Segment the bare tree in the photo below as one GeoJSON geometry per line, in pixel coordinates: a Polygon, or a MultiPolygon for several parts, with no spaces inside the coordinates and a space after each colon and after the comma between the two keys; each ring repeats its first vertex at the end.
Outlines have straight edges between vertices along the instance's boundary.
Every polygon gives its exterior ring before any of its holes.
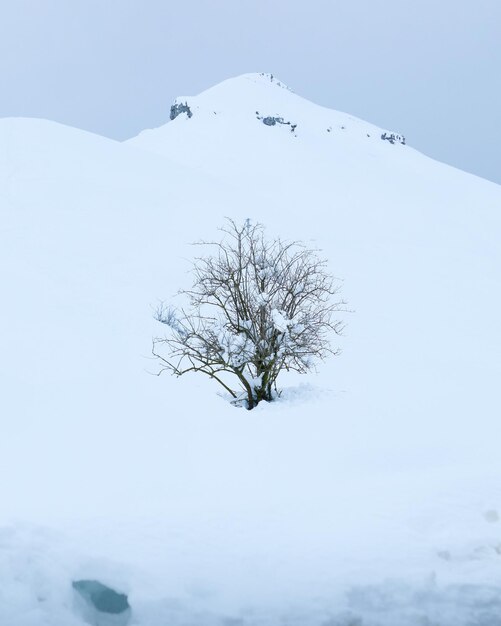
{"type": "Polygon", "coordinates": [[[317,256],[317,250],[310,249],[300,242],[284,242],[279,239],[267,240],[262,224],[251,224],[248,219],[242,227],[229,220],[222,230],[223,238],[218,242],[201,242],[197,245],[209,246],[212,254],[195,258],[193,265],[193,284],[191,289],[179,291],[187,300],[187,307],[177,310],[161,305],[155,315],[156,319],[169,327],[168,336],[153,339],[153,353],[162,365],[160,372],[166,370],[178,376],[191,372],[201,372],[216,380],[237,401],[243,400],[249,410],[263,400],[271,401],[276,391],[277,377],[282,370],[304,373],[313,368],[316,360],[339,353],[330,347],[330,334],[341,334],[342,322],[333,319],[334,313],[343,310],[345,303],[334,299],[341,284],[328,273],[325,261],[317,256]]]}

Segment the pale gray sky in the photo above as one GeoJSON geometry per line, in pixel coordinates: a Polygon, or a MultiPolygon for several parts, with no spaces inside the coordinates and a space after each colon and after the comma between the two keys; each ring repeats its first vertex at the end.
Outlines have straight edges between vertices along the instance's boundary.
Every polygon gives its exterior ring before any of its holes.
{"type": "Polygon", "coordinates": [[[43,117],[119,139],[130,137],[144,128],[167,122],[171,100],[178,95],[193,95],[228,77],[247,72],[272,72],[299,94],[317,103],[347,112],[406,135],[409,144],[435,158],[501,183],[501,1],[489,0],[209,0],[0,0],[0,116],[28,116],[43,117]]]}

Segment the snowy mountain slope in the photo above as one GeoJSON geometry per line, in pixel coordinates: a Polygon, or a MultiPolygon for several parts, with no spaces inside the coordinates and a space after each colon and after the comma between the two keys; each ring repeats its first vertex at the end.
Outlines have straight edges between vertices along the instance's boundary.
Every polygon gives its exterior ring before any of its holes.
{"type": "MultiPolygon", "coordinates": [[[[179,98],[176,102],[188,105],[192,116],[183,113],[161,128],[143,132],[129,143],[211,173],[225,184],[236,183],[247,193],[258,188],[266,199],[258,208],[244,195],[243,214],[260,219],[274,231],[292,238],[302,235],[314,239],[331,260],[334,272],[345,280],[344,294],[357,314],[350,317],[345,354],[323,371],[334,374],[340,389],[352,389],[355,384],[386,407],[394,402],[395,428],[417,428],[422,412],[440,413],[450,427],[469,429],[469,415],[473,412],[488,416],[500,414],[498,400],[478,388],[494,390],[501,372],[493,356],[501,351],[501,336],[496,327],[501,260],[498,243],[501,224],[500,187],[436,162],[406,146],[380,139],[387,131],[340,113],[319,107],[293,94],[269,75],[246,75],[224,82],[193,98],[179,98]],[[275,115],[298,124],[294,134],[287,125],[267,126],[255,117],[256,110],[265,115],[275,115]],[[399,419],[403,400],[415,419],[399,419]],[[386,383],[373,374],[378,371],[388,372],[386,383]]],[[[490,428],[497,428],[496,419],[489,421],[490,428]]]]}
{"type": "Polygon", "coordinates": [[[501,187],[432,161],[408,146],[380,139],[383,131],[357,119],[310,104],[266,76],[248,75],[222,83],[195,98],[177,99],[191,108],[164,126],[123,144],[42,120],[0,119],[0,173],[2,321],[1,341],[2,418],[0,503],[0,622],[14,626],[83,623],[73,606],[71,580],[95,577],[128,593],[136,624],[225,623],[350,623],[346,613],[366,624],[491,624],[501,604],[498,588],[501,536],[498,437],[501,334],[498,328],[500,281],[501,187]],[[296,377],[285,381],[284,401],[248,412],[230,407],[205,380],[149,376],[156,366],[148,358],[152,334],[158,333],[150,308],[189,282],[190,240],[214,237],[224,215],[263,221],[272,235],[309,240],[323,249],[335,273],[345,280],[344,295],[355,312],[349,316],[342,356],[323,364],[305,388],[296,377]],[[296,125],[263,123],[255,111],[296,125]]]}

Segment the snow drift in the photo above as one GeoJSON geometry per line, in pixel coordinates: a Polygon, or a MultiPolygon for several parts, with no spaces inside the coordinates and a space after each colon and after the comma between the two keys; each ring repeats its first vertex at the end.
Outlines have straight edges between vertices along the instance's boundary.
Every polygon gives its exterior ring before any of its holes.
{"type": "Polygon", "coordinates": [[[495,624],[500,610],[499,573],[501,535],[498,436],[501,334],[499,330],[501,187],[431,160],[403,143],[401,135],[305,101],[269,75],[246,75],[224,82],[195,97],[179,98],[172,121],[122,144],[44,120],[0,119],[0,171],[2,327],[0,334],[2,397],[0,512],[0,622],[14,626],[82,624],[71,582],[91,579],[127,595],[134,624],[354,624],[495,624]],[[264,222],[269,234],[312,242],[323,250],[335,275],[344,280],[343,294],[353,309],[342,344],[343,355],[322,365],[316,377],[286,379],[283,400],[248,412],[231,407],[204,379],[157,377],[150,356],[154,306],[187,284],[191,241],[216,236],[225,215],[264,222]]]}

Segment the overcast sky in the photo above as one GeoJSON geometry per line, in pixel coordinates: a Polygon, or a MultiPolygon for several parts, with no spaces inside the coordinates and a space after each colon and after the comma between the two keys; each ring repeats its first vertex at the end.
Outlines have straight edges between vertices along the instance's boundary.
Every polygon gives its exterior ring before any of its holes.
{"type": "Polygon", "coordinates": [[[384,127],[404,133],[409,144],[435,158],[501,183],[501,0],[36,0],[0,0],[0,116],[31,116],[47,118],[121,140],[147,128],[167,122],[171,101],[178,95],[193,95],[234,74],[265,71],[273,73],[299,94],[317,103],[347,112],[384,127]]]}

